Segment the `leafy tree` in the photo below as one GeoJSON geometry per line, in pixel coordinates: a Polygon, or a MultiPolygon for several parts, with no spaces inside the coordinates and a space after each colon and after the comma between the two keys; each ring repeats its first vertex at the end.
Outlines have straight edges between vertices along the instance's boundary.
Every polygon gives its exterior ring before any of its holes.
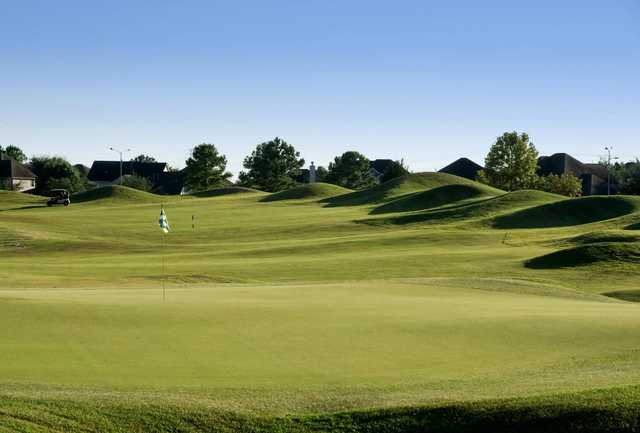
{"type": "Polygon", "coordinates": [[[536,189],[552,193],[563,195],[570,197],[579,197],[582,193],[582,183],[580,179],[572,174],[568,173],[565,173],[561,175],[551,174],[546,176],[538,177],[536,189]]]}
{"type": "Polygon", "coordinates": [[[304,163],[304,159],[300,158],[300,154],[294,147],[278,137],[268,142],[264,142],[258,145],[251,155],[247,156],[244,160],[243,167],[249,171],[239,173],[239,185],[260,189],[265,191],[274,192],[289,188],[295,184],[295,178],[300,174],[300,170],[304,163]]]}
{"type": "Polygon", "coordinates": [[[22,164],[26,162],[28,158],[22,150],[18,146],[10,145],[3,149],[0,145],[0,153],[4,153],[12,158],[18,162],[22,164]]]}
{"type": "Polygon", "coordinates": [[[51,189],[60,188],[68,189],[71,193],[82,191],[87,188],[87,184],[75,167],[70,164],[67,160],[61,157],[38,156],[31,159],[30,168],[37,177],[36,182],[35,192],[39,194],[47,194],[51,189]]]}
{"type": "Polygon", "coordinates": [[[328,174],[328,170],[323,166],[318,166],[316,169],[316,182],[326,182],[326,179],[328,174]]]}
{"type": "Polygon", "coordinates": [[[193,191],[199,191],[221,186],[232,176],[226,169],[227,160],[225,156],[219,153],[214,144],[203,143],[198,145],[193,149],[189,158],[186,162],[186,174],[185,183],[187,187],[193,191]]]}
{"type": "Polygon", "coordinates": [[[495,141],[485,159],[485,169],[479,172],[478,180],[495,187],[509,191],[531,188],[535,185],[537,179],[536,175],[538,152],[526,133],[519,134],[515,131],[505,133],[495,141]]]}
{"type": "Polygon", "coordinates": [[[147,162],[151,163],[153,162],[157,162],[155,158],[151,156],[143,154],[141,154],[131,159],[131,161],[136,162],[147,162]]]}
{"type": "Polygon", "coordinates": [[[637,195],[640,194],[640,160],[636,160],[635,162],[630,162],[622,164],[617,164],[611,169],[612,173],[613,183],[616,184],[619,191],[624,194],[633,194],[637,195]]]}
{"type": "Polygon", "coordinates": [[[358,152],[354,151],[348,151],[339,156],[334,158],[334,161],[329,164],[328,173],[325,180],[330,183],[353,189],[363,189],[372,186],[376,181],[374,177],[371,173],[370,162],[365,156],[358,152]]]}
{"type": "Polygon", "coordinates": [[[404,164],[404,160],[398,160],[400,161],[395,161],[386,169],[381,178],[381,182],[385,182],[402,176],[410,173],[408,167],[404,164]]]}
{"type": "Polygon", "coordinates": [[[139,190],[144,191],[151,191],[151,184],[147,178],[135,175],[124,175],[122,181],[122,185],[139,190]]]}

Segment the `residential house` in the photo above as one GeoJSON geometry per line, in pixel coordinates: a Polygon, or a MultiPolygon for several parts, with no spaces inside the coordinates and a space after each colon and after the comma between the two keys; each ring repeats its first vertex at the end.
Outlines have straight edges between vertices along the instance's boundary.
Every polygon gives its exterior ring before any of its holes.
{"type": "Polygon", "coordinates": [[[373,177],[379,182],[380,182],[385,172],[393,165],[394,161],[390,159],[378,159],[370,161],[370,171],[373,177]]]}
{"type": "Polygon", "coordinates": [[[603,164],[585,164],[565,153],[557,153],[550,156],[542,156],[538,158],[538,166],[537,175],[544,176],[551,174],[559,175],[566,174],[571,174],[579,178],[582,183],[582,195],[607,194],[607,186],[608,168],[603,164]]]}
{"type": "MultiPolygon", "coordinates": [[[[124,161],[122,164],[122,176],[134,175],[146,178],[151,184],[155,184],[159,182],[166,170],[166,163],[152,162],[124,161]]],[[[111,185],[118,182],[121,175],[120,161],[94,161],[88,175],[88,179],[99,187],[111,185]]]]}
{"type": "Polygon", "coordinates": [[[36,176],[28,168],[6,154],[0,152],[0,185],[5,188],[8,189],[21,192],[31,190],[35,188],[36,176]]]}
{"type": "Polygon", "coordinates": [[[479,171],[484,169],[482,166],[467,158],[463,157],[453,162],[445,167],[439,170],[439,172],[446,173],[454,175],[472,180],[476,180],[479,171]]]}

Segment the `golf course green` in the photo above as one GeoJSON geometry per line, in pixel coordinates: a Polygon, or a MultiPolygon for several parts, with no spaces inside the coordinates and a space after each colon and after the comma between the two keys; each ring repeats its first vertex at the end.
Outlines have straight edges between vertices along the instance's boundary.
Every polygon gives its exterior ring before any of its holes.
{"type": "Polygon", "coordinates": [[[640,422],[640,304],[640,224],[640,197],[627,196],[567,198],[537,191],[504,192],[448,174],[411,174],[364,191],[355,192],[327,184],[307,185],[275,194],[231,187],[191,196],[159,196],[122,187],[106,187],[75,195],[69,207],[46,207],[43,198],[0,190],[0,431],[18,432],[391,431],[396,432],[531,431],[636,431],[640,422]],[[165,236],[157,224],[162,203],[172,228],[165,236]]]}

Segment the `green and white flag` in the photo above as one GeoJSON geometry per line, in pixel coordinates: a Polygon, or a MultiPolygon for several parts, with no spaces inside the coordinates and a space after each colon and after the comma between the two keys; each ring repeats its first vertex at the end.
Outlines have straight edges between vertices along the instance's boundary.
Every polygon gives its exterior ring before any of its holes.
{"type": "Polygon", "coordinates": [[[170,225],[169,224],[163,207],[161,207],[161,210],[159,220],[159,225],[161,229],[164,233],[169,233],[170,229],[170,225]]]}

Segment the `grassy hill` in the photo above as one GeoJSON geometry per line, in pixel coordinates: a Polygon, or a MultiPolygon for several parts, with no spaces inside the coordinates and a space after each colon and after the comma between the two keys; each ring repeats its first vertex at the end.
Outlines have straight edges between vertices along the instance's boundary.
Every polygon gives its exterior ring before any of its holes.
{"type": "Polygon", "coordinates": [[[610,197],[598,196],[590,196],[576,199],[569,199],[521,210],[514,213],[496,218],[495,223],[496,228],[534,228],[571,226],[596,222],[627,215],[640,210],[640,198],[628,196],[614,196],[610,197]]]}
{"type": "Polygon", "coordinates": [[[161,196],[124,186],[114,185],[97,188],[71,195],[71,203],[77,203],[94,202],[94,204],[113,204],[115,203],[124,204],[128,203],[133,204],[156,203],[160,203],[167,200],[169,196],[161,196]]]}
{"type": "Polygon", "coordinates": [[[351,190],[336,185],[318,182],[316,183],[308,184],[297,186],[287,190],[271,194],[262,199],[263,202],[270,202],[288,200],[315,199],[321,199],[346,194],[351,192],[351,190]]]}
{"type": "Polygon", "coordinates": [[[45,205],[47,198],[35,195],[12,191],[0,190],[0,211],[2,210],[23,207],[45,205]]]}
{"type": "Polygon", "coordinates": [[[212,193],[210,198],[164,197],[116,187],[75,196],[70,207],[43,207],[40,198],[0,194],[0,329],[5,329],[0,352],[0,431],[40,432],[207,431],[503,431],[633,431],[640,401],[640,355],[637,350],[640,310],[638,290],[640,271],[637,232],[623,229],[637,222],[637,197],[571,199],[534,191],[503,193],[460,178],[430,174],[412,175],[366,191],[346,192],[320,184],[291,193],[278,203],[263,201],[265,193],[212,193]],[[160,201],[164,201],[172,231],[163,237],[157,223],[160,201]]]}
{"type": "Polygon", "coordinates": [[[220,196],[233,194],[252,193],[264,193],[256,189],[236,186],[228,186],[230,187],[215,188],[210,190],[194,192],[190,195],[197,197],[216,197],[220,196]]]}
{"type": "Polygon", "coordinates": [[[354,192],[326,199],[325,202],[330,206],[350,206],[380,203],[407,194],[448,185],[454,184],[477,185],[477,183],[464,178],[444,173],[432,172],[426,173],[411,173],[364,190],[354,192]]]}

